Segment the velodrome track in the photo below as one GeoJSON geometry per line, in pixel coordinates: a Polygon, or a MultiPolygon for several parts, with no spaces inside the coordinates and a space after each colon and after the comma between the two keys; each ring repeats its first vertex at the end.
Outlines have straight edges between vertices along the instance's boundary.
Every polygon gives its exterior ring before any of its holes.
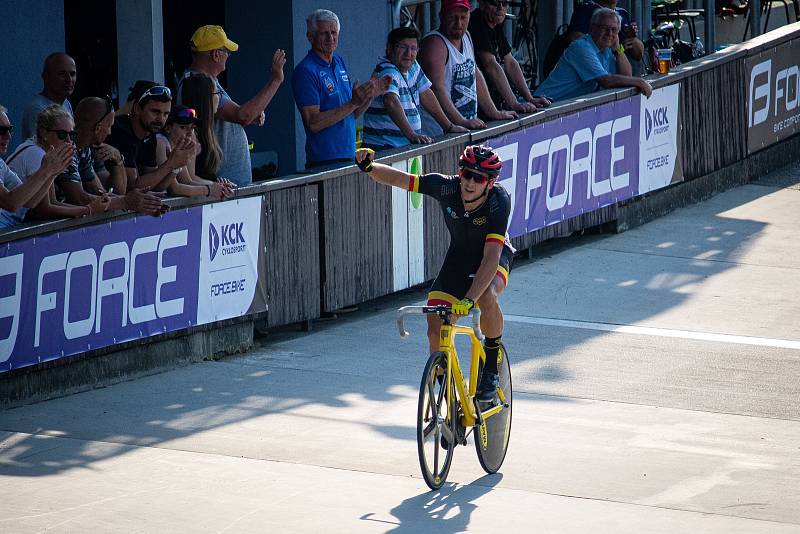
{"type": "Polygon", "coordinates": [[[422,319],[410,319],[411,341],[400,341],[393,324],[394,308],[423,300],[423,290],[383,299],[332,321],[316,323],[312,333],[285,332],[261,338],[259,348],[241,356],[194,365],[84,393],[0,412],[0,532],[433,532],[663,532],[776,533],[800,531],[800,242],[797,238],[800,166],[795,166],[622,234],[577,237],[538,248],[535,258],[517,260],[503,302],[515,389],[511,445],[501,474],[484,476],[472,446],[457,448],[448,486],[430,493],[418,473],[414,427],[417,391],[426,346],[422,319]]]}

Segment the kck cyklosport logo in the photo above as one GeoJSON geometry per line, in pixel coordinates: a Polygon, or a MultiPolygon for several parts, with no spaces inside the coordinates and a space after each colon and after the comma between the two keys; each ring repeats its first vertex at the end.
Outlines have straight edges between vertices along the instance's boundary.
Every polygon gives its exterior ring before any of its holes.
{"type": "Polygon", "coordinates": [[[238,222],[219,226],[219,231],[213,223],[209,223],[209,230],[208,234],[209,246],[209,255],[210,261],[214,261],[221,249],[223,255],[228,255],[243,252],[246,248],[246,242],[243,231],[244,222],[238,222]]]}
{"type": "Polygon", "coordinates": [[[645,108],[645,128],[646,140],[650,139],[651,135],[656,135],[664,132],[669,129],[668,107],[666,106],[651,110],[645,108]]]}

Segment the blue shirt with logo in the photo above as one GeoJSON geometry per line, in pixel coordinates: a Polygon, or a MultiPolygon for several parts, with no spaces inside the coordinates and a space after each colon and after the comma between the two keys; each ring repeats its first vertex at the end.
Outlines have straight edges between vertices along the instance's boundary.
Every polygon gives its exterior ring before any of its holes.
{"type": "MultiPolygon", "coordinates": [[[[334,53],[330,65],[311,49],[303,60],[295,67],[292,79],[293,94],[298,109],[308,106],[318,106],[321,112],[337,108],[349,102],[352,96],[351,82],[347,68],[342,58],[334,53]]],[[[320,162],[337,159],[355,158],[355,118],[352,113],[340,121],[314,135],[306,127],[306,161],[320,162]]]]}
{"type": "Polygon", "coordinates": [[[548,77],[533,93],[537,96],[545,96],[554,101],[569,99],[594,92],[600,88],[596,79],[602,76],[617,73],[616,60],[611,49],[607,48],[601,51],[590,36],[586,34],[576,40],[567,48],[555,67],[548,77]]]}

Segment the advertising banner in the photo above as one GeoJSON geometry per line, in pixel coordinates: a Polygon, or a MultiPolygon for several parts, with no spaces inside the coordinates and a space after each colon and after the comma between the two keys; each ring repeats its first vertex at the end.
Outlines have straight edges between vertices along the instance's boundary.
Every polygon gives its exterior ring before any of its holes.
{"type": "Polygon", "coordinates": [[[160,218],[137,217],[4,244],[0,250],[0,372],[120,343],[266,309],[265,289],[258,284],[259,268],[264,262],[261,215],[261,197],[256,197],[173,211],[160,218]]]}
{"type": "Polygon", "coordinates": [[[639,96],[640,104],[640,146],[639,187],[638,194],[642,194],[668,186],[683,179],[682,164],[679,151],[680,144],[680,117],[679,102],[680,86],[677,84],[654,90],[650,98],[639,96]]]}
{"type": "Polygon", "coordinates": [[[794,40],[746,59],[745,67],[748,77],[747,96],[748,154],[753,153],[792,135],[800,131],[800,40],[794,40]]]}
{"type": "Polygon", "coordinates": [[[499,182],[509,193],[512,203],[512,214],[508,232],[512,238],[679,181],[683,178],[678,150],[679,115],[679,85],[656,90],[649,100],[640,95],[605,104],[487,141],[497,151],[504,162],[499,182]]]}

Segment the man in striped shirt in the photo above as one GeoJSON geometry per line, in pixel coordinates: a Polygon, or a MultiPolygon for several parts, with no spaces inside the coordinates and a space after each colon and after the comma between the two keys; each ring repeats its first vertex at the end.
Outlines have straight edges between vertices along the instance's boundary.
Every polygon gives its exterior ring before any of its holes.
{"type": "Polygon", "coordinates": [[[460,132],[467,132],[467,129],[452,123],[443,112],[427,78],[416,61],[420,34],[413,28],[400,27],[389,32],[385,58],[381,58],[374,72],[374,76],[381,78],[388,75],[391,79],[388,91],[384,94],[374,98],[365,114],[363,136],[363,146],[377,150],[405,146],[412,143],[426,144],[432,142],[432,138],[421,133],[422,127],[420,108],[424,108],[439,124],[445,133],[460,132]]]}

